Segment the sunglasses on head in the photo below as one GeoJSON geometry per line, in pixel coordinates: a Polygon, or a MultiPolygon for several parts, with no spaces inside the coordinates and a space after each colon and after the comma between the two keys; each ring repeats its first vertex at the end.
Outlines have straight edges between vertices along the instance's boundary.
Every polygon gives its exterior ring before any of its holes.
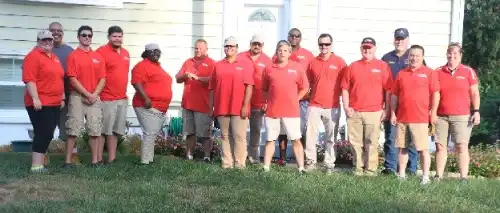
{"type": "Polygon", "coordinates": [[[319,43],[318,46],[323,47],[327,47],[331,46],[331,43],[319,43]]]}
{"type": "Polygon", "coordinates": [[[80,34],[80,37],[86,38],[89,37],[87,38],[91,38],[94,36],[91,34],[80,34]]]}

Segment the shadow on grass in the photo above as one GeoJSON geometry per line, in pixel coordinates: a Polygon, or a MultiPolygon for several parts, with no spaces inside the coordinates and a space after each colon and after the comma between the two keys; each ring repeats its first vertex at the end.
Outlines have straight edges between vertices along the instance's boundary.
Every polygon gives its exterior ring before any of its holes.
{"type": "Polygon", "coordinates": [[[438,184],[434,183],[425,187],[420,186],[417,179],[404,182],[388,177],[354,177],[344,174],[335,174],[329,177],[319,172],[300,176],[291,168],[278,168],[268,173],[263,173],[258,166],[250,166],[245,171],[235,170],[221,170],[218,164],[211,165],[174,159],[162,156],[158,158],[153,166],[140,166],[133,163],[137,158],[133,156],[122,156],[116,165],[94,169],[82,167],[71,171],[58,169],[63,156],[50,157],[55,175],[37,176],[27,175],[28,155],[8,155],[0,154],[0,161],[6,162],[0,166],[0,179],[8,180],[8,184],[1,186],[10,190],[5,205],[0,206],[0,212],[166,212],[231,212],[498,212],[500,205],[498,198],[500,194],[500,181],[473,181],[468,185],[461,185],[454,181],[446,181],[438,184]],[[55,194],[43,194],[43,190],[55,192],[55,194]]]}

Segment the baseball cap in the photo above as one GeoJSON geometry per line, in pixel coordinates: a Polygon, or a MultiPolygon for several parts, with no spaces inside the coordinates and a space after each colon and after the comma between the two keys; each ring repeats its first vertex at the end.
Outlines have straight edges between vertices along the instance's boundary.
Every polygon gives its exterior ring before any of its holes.
{"type": "Polygon", "coordinates": [[[361,46],[374,47],[376,46],[376,42],[373,38],[369,37],[367,37],[363,39],[361,43],[361,46]]]}
{"type": "Polygon", "coordinates": [[[253,35],[253,36],[251,40],[251,43],[262,43],[260,44],[264,43],[264,39],[262,35],[258,34],[257,34],[253,35]]]}
{"type": "Polygon", "coordinates": [[[48,30],[41,30],[43,31],[39,31],[37,35],[37,37],[39,40],[46,39],[53,39],[52,33],[48,30]]]}
{"type": "Polygon", "coordinates": [[[230,36],[224,40],[224,46],[231,45],[229,46],[234,46],[238,45],[238,43],[237,39],[233,36],[230,36]]]}
{"type": "Polygon", "coordinates": [[[396,29],[394,33],[394,37],[396,38],[400,37],[401,38],[405,38],[409,37],[409,33],[407,29],[405,28],[400,28],[396,29]]]}
{"type": "Polygon", "coordinates": [[[152,50],[160,50],[160,48],[158,44],[154,43],[150,43],[145,46],[145,50],[151,51],[152,50]]]}

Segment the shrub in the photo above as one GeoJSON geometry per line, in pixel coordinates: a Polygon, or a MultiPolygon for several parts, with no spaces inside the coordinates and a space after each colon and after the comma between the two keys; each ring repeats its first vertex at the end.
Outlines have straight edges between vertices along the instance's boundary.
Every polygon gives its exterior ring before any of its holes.
{"type": "MultiPolygon", "coordinates": [[[[336,156],[336,164],[341,164],[352,165],[354,155],[352,147],[349,141],[345,140],[338,140],[334,145],[335,152],[336,156]]],[[[325,153],[325,144],[324,142],[320,142],[317,146],[317,158],[318,162],[322,162],[324,161],[325,153]]]]}
{"type": "Polygon", "coordinates": [[[8,152],[12,152],[12,148],[11,144],[7,144],[9,145],[0,145],[0,153],[8,152]]]}
{"type": "MultiPolygon", "coordinates": [[[[187,144],[185,140],[183,140],[182,136],[170,136],[166,137],[158,136],[155,142],[155,154],[172,155],[179,157],[185,157],[186,153],[187,144]]],[[[214,143],[211,152],[211,158],[215,160],[220,159],[221,151],[220,142],[220,138],[214,138],[214,143]]],[[[193,157],[196,159],[201,159],[204,157],[203,144],[198,141],[195,146],[193,152],[193,157]]]]}
{"type": "Polygon", "coordinates": [[[49,145],[47,152],[50,153],[65,153],[65,149],[66,143],[64,141],[57,139],[56,140],[52,140],[49,145]]]}

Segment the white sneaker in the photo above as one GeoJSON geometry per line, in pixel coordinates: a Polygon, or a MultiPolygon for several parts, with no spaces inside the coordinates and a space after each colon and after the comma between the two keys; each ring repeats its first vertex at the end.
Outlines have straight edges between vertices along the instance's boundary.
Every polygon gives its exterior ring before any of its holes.
{"type": "Polygon", "coordinates": [[[269,172],[270,170],[270,166],[265,165],[264,164],[263,169],[265,172],[269,172]]]}
{"type": "Polygon", "coordinates": [[[402,176],[401,175],[397,175],[398,180],[404,181],[408,178],[407,177],[406,175],[402,176]]]}
{"type": "Polygon", "coordinates": [[[193,160],[193,156],[191,155],[186,155],[186,159],[189,160],[193,160]]]}
{"type": "Polygon", "coordinates": [[[431,181],[429,177],[423,177],[420,184],[422,185],[426,185],[430,183],[431,181]]]}

